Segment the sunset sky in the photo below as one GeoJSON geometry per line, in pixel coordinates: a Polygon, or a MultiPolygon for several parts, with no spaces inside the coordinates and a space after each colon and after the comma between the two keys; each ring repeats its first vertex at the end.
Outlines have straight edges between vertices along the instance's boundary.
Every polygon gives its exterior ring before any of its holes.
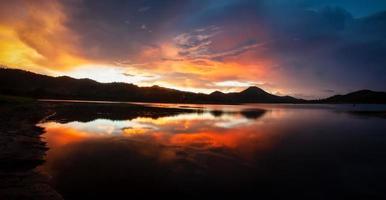
{"type": "Polygon", "coordinates": [[[155,85],[189,91],[209,93],[218,90],[225,92],[239,91],[246,87],[255,85],[274,94],[287,95],[308,99],[324,97],[360,89],[386,90],[386,0],[257,0],[253,1],[233,0],[126,0],[0,0],[0,65],[56,76],[67,75],[78,78],[89,78],[102,82],[125,82],[145,86],[155,85]]]}

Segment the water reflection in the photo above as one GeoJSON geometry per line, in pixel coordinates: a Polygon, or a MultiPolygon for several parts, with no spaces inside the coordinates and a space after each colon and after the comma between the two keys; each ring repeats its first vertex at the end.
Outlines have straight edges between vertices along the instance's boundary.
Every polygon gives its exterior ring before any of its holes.
{"type": "Polygon", "coordinates": [[[228,195],[282,198],[287,197],[308,198],[317,196],[322,198],[375,197],[383,196],[380,178],[386,178],[385,172],[386,140],[384,119],[375,119],[359,118],[325,109],[313,109],[305,108],[291,109],[280,107],[266,107],[266,111],[259,107],[241,107],[238,111],[234,105],[231,109],[216,109],[200,112],[193,111],[173,113],[169,115],[132,115],[126,120],[121,118],[112,120],[104,115],[105,120],[91,112],[86,121],[73,121],[70,115],[59,115],[40,125],[46,129],[44,137],[50,149],[47,154],[46,163],[39,169],[50,176],[57,189],[68,199],[80,199],[89,197],[110,198],[117,196],[159,196],[166,195],[170,197],[230,197],[228,195]]]}

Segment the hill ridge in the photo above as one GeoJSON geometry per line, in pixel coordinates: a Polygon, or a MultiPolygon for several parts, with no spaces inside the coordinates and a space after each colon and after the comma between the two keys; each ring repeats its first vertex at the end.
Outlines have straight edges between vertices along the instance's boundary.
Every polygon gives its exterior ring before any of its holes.
{"type": "Polygon", "coordinates": [[[249,103],[386,103],[386,92],[378,92],[366,89],[360,90],[343,95],[336,95],[320,100],[306,100],[300,99],[290,96],[278,96],[267,92],[256,86],[251,86],[240,92],[234,92],[224,93],[219,91],[215,91],[209,94],[198,93],[176,90],[155,85],[148,87],[140,87],[134,84],[121,82],[105,83],[100,83],[91,79],[78,79],[67,76],[54,77],[18,69],[4,68],[0,68],[0,94],[38,98],[51,99],[66,99],[89,100],[126,101],[151,102],[176,103],[222,103],[226,104],[249,103]]]}

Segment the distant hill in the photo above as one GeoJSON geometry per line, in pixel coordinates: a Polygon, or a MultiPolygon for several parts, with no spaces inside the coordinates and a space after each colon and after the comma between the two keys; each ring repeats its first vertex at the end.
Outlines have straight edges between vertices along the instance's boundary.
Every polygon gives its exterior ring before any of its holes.
{"type": "Polygon", "coordinates": [[[279,96],[271,94],[255,86],[246,89],[240,92],[225,93],[217,91],[207,94],[188,92],[165,88],[157,86],[147,87],[139,87],[133,84],[121,83],[100,83],[90,79],[77,79],[66,76],[54,77],[34,73],[17,69],[0,68],[0,94],[5,95],[20,96],[36,98],[57,99],[97,100],[122,101],[151,102],[176,103],[225,103],[229,104],[246,103],[386,103],[386,92],[376,92],[368,90],[363,90],[343,95],[337,95],[321,100],[312,100],[308,101],[288,96],[279,96]]]}
{"type": "Polygon", "coordinates": [[[386,92],[379,92],[368,90],[362,90],[350,93],[349,93],[345,95],[336,95],[319,101],[322,103],[358,103],[373,104],[377,104],[386,103],[386,92]]]}
{"type": "Polygon", "coordinates": [[[279,96],[271,94],[255,86],[252,86],[240,92],[227,93],[223,93],[218,91],[216,91],[208,95],[214,99],[222,99],[228,101],[226,102],[231,102],[254,103],[299,103],[304,101],[304,100],[293,98],[295,97],[285,96],[279,96]]]}
{"type": "Polygon", "coordinates": [[[121,83],[100,83],[90,79],[77,79],[65,76],[57,77],[53,77],[16,69],[0,68],[0,94],[38,98],[61,99],[101,100],[122,101],[155,102],[186,103],[295,103],[303,101],[301,100],[287,96],[278,96],[268,93],[257,87],[250,87],[243,91],[238,93],[230,93],[214,92],[208,95],[200,93],[187,92],[155,86],[149,87],[139,87],[133,84],[121,83]]]}

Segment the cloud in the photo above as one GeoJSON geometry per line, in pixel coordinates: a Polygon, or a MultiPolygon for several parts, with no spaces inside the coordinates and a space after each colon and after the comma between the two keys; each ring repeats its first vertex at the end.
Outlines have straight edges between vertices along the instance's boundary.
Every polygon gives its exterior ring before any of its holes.
{"type": "Polygon", "coordinates": [[[151,7],[147,6],[143,7],[142,7],[138,9],[138,12],[145,12],[151,9],[151,7]]]}
{"type": "Polygon", "coordinates": [[[226,30],[222,31],[220,27],[214,26],[210,26],[208,27],[200,28],[196,29],[191,32],[182,33],[174,38],[176,45],[179,49],[178,56],[187,59],[200,59],[221,60],[227,57],[239,55],[247,51],[266,45],[270,41],[259,43],[253,40],[245,42],[229,49],[220,51],[215,51],[213,47],[217,44],[213,42],[213,38],[222,32],[226,32],[226,30]]]}
{"type": "Polygon", "coordinates": [[[157,77],[153,75],[144,75],[142,74],[136,75],[128,73],[124,72],[126,73],[121,73],[124,75],[130,77],[141,77],[151,79],[153,79],[157,77]]]}
{"type": "MultiPolygon", "coordinates": [[[[386,90],[386,80],[382,75],[386,73],[386,37],[386,12],[378,12],[386,9],[384,1],[369,2],[360,0],[356,1],[341,0],[311,1],[300,0],[292,1],[274,1],[268,0],[250,1],[131,1],[77,0],[65,1],[61,0],[43,1],[16,0],[3,2],[0,8],[0,64],[19,67],[47,74],[62,74],[84,65],[102,68],[107,66],[122,69],[124,73],[141,77],[137,83],[145,85],[157,84],[177,88],[209,92],[214,89],[229,90],[236,87],[215,85],[229,81],[237,81],[241,83],[264,83],[263,87],[273,92],[306,96],[320,97],[328,94],[324,88],[333,88],[338,94],[361,88],[367,88],[377,90],[386,90]]],[[[119,75],[125,81],[129,76],[119,75]]]]}
{"type": "Polygon", "coordinates": [[[178,9],[185,3],[181,1],[169,1],[165,2],[153,1],[127,1],[107,2],[103,0],[85,0],[75,3],[65,3],[67,7],[71,7],[71,18],[67,23],[69,28],[80,38],[79,45],[84,51],[87,57],[95,61],[104,62],[110,62],[118,60],[130,60],[135,61],[139,55],[140,57],[145,46],[161,44],[165,38],[165,34],[169,36],[169,31],[173,31],[175,22],[178,18],[179,13],[185,11],[178,9]],[[151,11],[151,15],[147,13],[151,11]]]}
{"type": "Polygon", "coordinates": [[[211,38],[218,34],[220,30],[220,28],[215,26],[210,26],[208,27],[202,28],[194,30],[193,32],[185,33],[180,34],[174,38],[175,43],[178,48],[179,46],[179,50],[178,54],[183,57],[195,59],[195,58],[199,58],[205,56],[210,52],[211,38]]]}
{"type": "Polygon", "coordinates": [[[131,77],[134,77],[135,75],[127,73],[122,73],[123,75],[131,77]]]}
{"type": "Polygon", "coordinates": [[[329,93],[335,93],[335,90],[331,89],[325,89],[323,90],[322,91],[322,92],[329,93]]]}
{"type": "Polygon", "coordinates": [[[1,63],[9,65],[23,65],[39,67],[46,67],[52,69],[63,69],[85,63],[86,59],[82,56],[82,52],[77,46],[78,38],[73,33],[65,24],[68,20],[65,9],[59,1],[39,1],[20,1],[5,3],[0,7],[1,11],[10,14],[8,10],[13,10],[14,12],[12,20],[8,17],[0,19],[1,32],[6,35],[7,39],[0,42],[0,48],[6,51],[16,53],[12,57],[1,56],[1,63]],[[23,62],[17,62],[18,58],[23,62]]]}

